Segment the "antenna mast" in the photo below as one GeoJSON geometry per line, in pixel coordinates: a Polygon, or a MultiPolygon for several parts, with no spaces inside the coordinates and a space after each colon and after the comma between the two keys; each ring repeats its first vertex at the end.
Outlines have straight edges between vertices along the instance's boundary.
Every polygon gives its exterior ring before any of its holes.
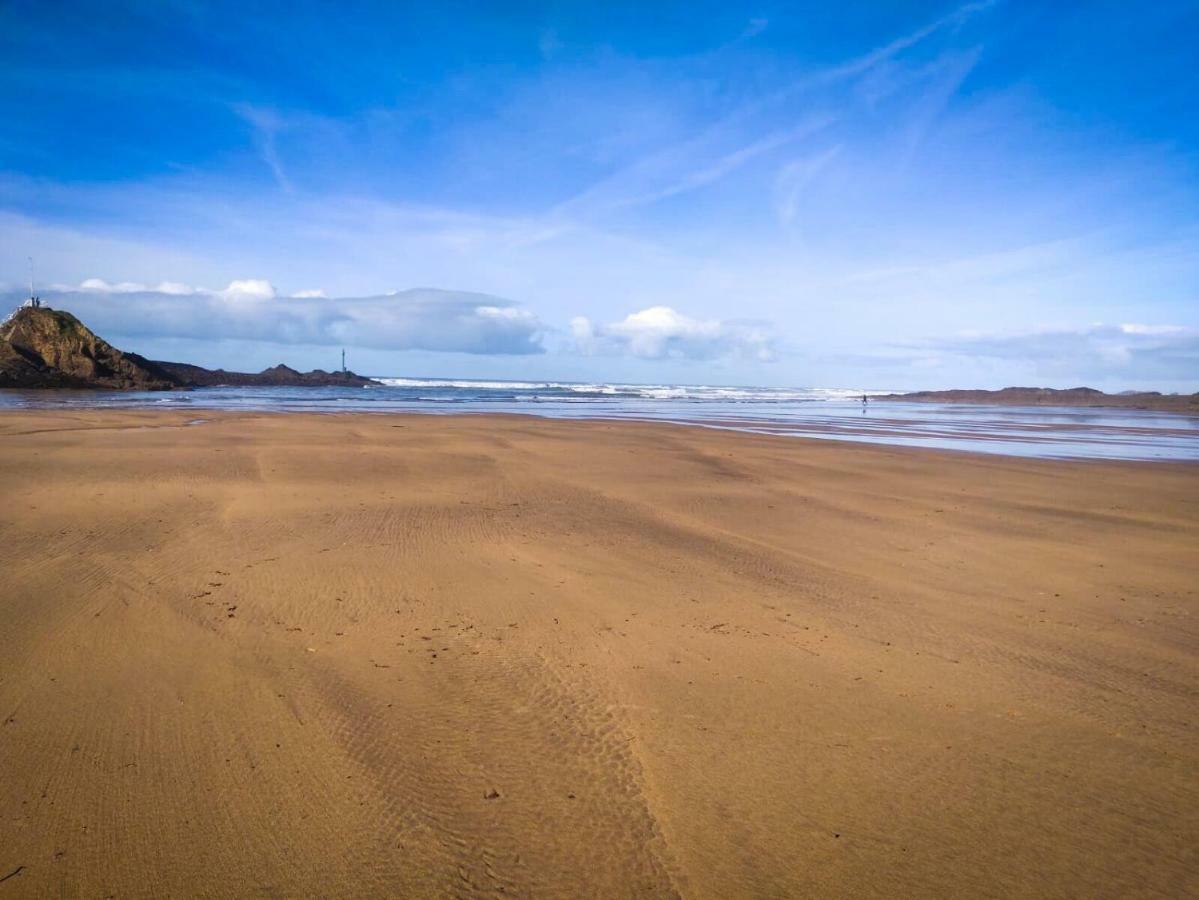
{"type": "Polygon", "coordinates": [[[27,305],[36,308],[40,306],[40,302],[34,292],[34,262],[32,256],[28,257],[29,264],[30,282],[29,297],[27,301],[27,305]]]}

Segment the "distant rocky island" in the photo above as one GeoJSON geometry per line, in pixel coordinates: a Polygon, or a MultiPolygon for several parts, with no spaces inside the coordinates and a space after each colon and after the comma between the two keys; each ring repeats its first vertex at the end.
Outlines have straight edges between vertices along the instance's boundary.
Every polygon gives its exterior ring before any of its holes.
{"type": "Polygon", "coordinates": [[[0,388],[42,389],[55,388],[157,391],[228,385],[239,386],[366,386],[380,383],[348,371],[328,372],[318,369],[305,374],[281,364],[256,373],[230,372],[181,363],[149,360],[137,354],[120,351],[95,334],[70,313],[38,305],[27,305],[18,309],[0,325],[0,388]]]}
{"type": "Polygon", "coordinates": [[[1060,389],[1025,387],[1009,387],[998,390],[946,390],[884,395],[871,398],[877,400],[1025,406],[1103,407],[1129,409],[1139,409],[1199,414],[1199,393],[1187,395],[1152,392],[1130,392],[1111,394],[1087,387],[1060,389]]]}

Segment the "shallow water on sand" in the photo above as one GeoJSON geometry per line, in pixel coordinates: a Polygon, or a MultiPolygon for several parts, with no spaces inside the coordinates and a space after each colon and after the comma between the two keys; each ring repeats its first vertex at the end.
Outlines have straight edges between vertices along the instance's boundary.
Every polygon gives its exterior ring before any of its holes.
{"type": "Polygon", "coordinates": [[[550,417],[654,420],[760,433],[1045,458],[1157,460],[1199,460],[1199,417],[1139,410],[914,403],[875,400],[863,406],[858,390],[661,385],[637,385],[388,378],[378,387],[277,388],[221,387],[168,393],[87,391],[0,391],[0,408],[181,408],[287,412],[518,413],[550,417]]]}

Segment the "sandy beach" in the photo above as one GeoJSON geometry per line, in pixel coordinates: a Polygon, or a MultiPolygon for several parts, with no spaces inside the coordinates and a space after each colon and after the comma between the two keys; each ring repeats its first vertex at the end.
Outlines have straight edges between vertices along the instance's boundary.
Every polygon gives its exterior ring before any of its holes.
{"type": "Polygon", "coordinates": [[[1194,465],[1039,461],[726,432],[663,424],[484,417],[205,414],[111,411],[0,413],[0,897],[552,896],[557,897],[1182,897],[1199,893],[1199,468],[1194,465]]]}

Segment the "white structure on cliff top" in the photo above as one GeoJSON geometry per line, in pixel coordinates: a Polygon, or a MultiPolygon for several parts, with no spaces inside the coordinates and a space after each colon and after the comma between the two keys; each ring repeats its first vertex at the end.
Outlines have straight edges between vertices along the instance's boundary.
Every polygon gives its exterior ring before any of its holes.
{"type": "Polygon", "coordinates": [[[39,308],[41,304],[40,298],[35,295],[34,290],[34,265],[33,258],[29,257],[29,264],[30,282],[29,297],[22,305],[26,307],[39,308]]]}

